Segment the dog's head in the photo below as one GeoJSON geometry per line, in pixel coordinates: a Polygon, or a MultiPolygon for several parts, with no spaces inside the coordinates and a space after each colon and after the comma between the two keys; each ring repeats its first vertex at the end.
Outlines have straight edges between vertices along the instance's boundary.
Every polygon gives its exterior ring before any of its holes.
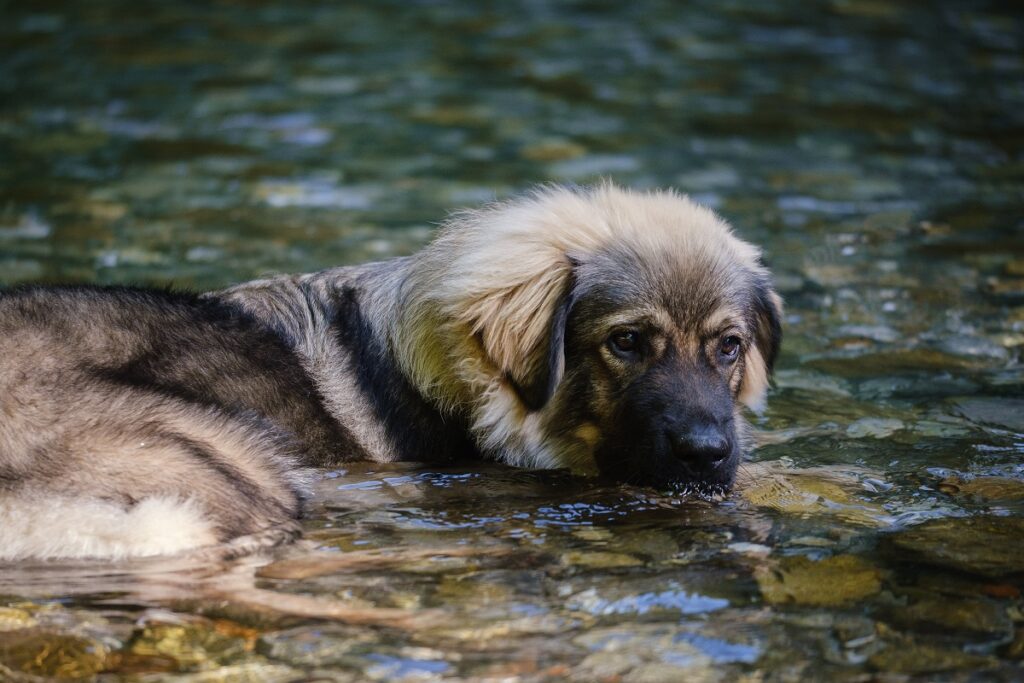
{"type": "Polygon", "coordinates": [[[445,252],[445,274],[435,282],[445,319],[458,321],[453,330],[467,340],[448,362],[470,367],[479,385],[471,417],[479,441],[499,458],[515,464],[574,467],[637,483],[680,486],[710,493],[730,488],[743,450],[744,425],[740,406],[761,407],[781,338],[780,301],[754,247],[733,236],[728,226],[711,212],[674,193],[634,193],[605,185],[589,190],[545,189],[527,198],[460,215],[436,243],[445,252]]]}

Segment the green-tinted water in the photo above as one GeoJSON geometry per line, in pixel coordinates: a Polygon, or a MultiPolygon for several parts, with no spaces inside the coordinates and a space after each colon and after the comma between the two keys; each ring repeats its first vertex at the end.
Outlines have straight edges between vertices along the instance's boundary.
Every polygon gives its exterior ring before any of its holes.
{"type": "Polygon", "coordinates": [[[645,489],[603,488],[564,475],[468,466],[450,470],[363,466],[324,475],[305,543],[272,556],[214,565],[163,560],[117,566],[91,564],[0,567],[0,680],[46,676],[210,680],[712,680],[1019,679],[1024,649],[1024,190],[1024,21],[996,3],[771,2],[376,3],[248,2],[158,3],[44,0],[0,8],[0,282],[53,281],[144,282],[213,287],[271,272],[301,271],[412,252],[446,211],[550,180],[583,182],[604,175],[633,186],[677,186],[724,213],[748,239],[763,244],[787,303],[786,343],[769,411],[755,422],[766,431],[742,490],[720,506],[683,501],[645,489]]]}

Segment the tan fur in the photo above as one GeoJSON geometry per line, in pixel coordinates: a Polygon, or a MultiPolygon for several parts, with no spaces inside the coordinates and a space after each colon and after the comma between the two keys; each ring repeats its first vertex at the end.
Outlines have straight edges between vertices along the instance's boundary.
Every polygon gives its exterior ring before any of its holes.
{"type": "MultiPolygon", "coordinates": [[[[667,254],[700,255],[706,260],[740,264],[751,272],[763,273],[759,249],[735,237],[728,226],[712,212],[673,192],[632,192],[607,183],[586,194],[558,187],[544,188],[525,198],[453,215],[432,244],[415,256],[403,287],[395,334],[404,368],[422,390],[449,409],[466,410],[471,416],[472,429],[483,446],[503,461],[519,466],[593,468],[579,448],[551,443],[536,416],[530,414],[506,378],[524,382],[544,361],[548,328],[558,298],[565,288],[574,263],[614,244],[626,245],[656,263],[667,254]]],[[[756,351],[748,355],[741,400],[754,409],[761,407],[769,383],[763,360],[756,351]]]]}

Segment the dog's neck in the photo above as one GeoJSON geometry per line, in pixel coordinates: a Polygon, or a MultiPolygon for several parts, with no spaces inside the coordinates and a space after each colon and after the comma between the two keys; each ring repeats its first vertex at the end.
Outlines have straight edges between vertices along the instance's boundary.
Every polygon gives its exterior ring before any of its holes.
{"type": "Polygon", "coordinates": [[[477,335],[463,323],[443,317],[437,302],[423,293],[438,290],[432,280],[444,276],[443,266],[429,250],[416,256],[301,275],[277,277],[249,282],[212,294],[237,304],[281,335],[294,350],[319,389],[328,411],[357,437],[369,458],[376,461],[450,459],[479,454],[515,466],[555,467],[542,437],[542,414],[530,412],[500,369],[487,357],[477,335]]]}
{"type": "MultiPolygon", "coordinates": [[[[319,390],[326,410],[355,437],[364,452],[361,457],[380,462],[400,460],[445,461],[474,456],[479,452],[466,435],[466,421],[455,414],[444,415],[413,385],[396,359],[394,331],[401,307],[396,288],[407,266],[405,258],[362,266],[337,268],[312,274],[277,277],[245,283],[211,294],[241,307],[281,336],[294,351],[319,390]]],[[[353,458],[339,453],[339,461],[353,458]]]]}

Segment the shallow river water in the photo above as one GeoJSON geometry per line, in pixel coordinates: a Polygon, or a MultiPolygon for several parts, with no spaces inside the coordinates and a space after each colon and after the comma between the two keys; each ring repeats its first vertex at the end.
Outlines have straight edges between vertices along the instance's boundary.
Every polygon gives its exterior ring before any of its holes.
{"type": "Polygon", "coordinates": [[[862,0],[819,2],[396,2],[219,1],[187,3],[41,0],[0,6],[0,284],[47,281],[135,282],[207,289],[273,272],[303,271],[409,253],[424,243],[446,210],[512,194],[542,180],[585,182],[604,176],[635,187],[675,186],[722,213],[765,252],[787,304],[784,350],[767,412],[752,418],[762,434],[737,492],[721,504],[692,501],[648,489],[603,486],[567,475],[470,464],[450,469],[362,465],[324,473],[303,543],[270,555],[226,562],[207,559],[0,566],[0,680],[82,679],[223,681],[380,680],[555,681],[1022,680],[1024,635],[1024,20],[1001,4],[862,0]]]}

